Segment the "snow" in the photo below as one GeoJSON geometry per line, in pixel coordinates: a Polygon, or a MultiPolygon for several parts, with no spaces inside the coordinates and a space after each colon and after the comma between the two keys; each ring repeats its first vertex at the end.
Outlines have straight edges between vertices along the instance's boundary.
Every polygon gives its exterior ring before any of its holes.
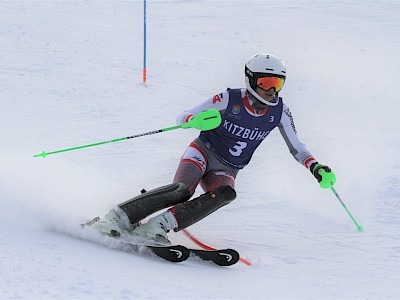
{"type": "MultiPolygon", "coordinates": [[[[148,86],[141,85],[143,50],[143,1],[2,1],[0,13],[0,137],[2,141],[0,181],[1,210],[0,231],[0,299],[367,299],[399,299],[400,243],[400,177],[398,121],[399,101],[395,95],[400,84],[399,25],[400,2],[396,1],[213,1],[148,1],[148,86]],[[331,190],[322,190],[306,169],[294,161],[278,131],[272,133],[257,151],[250,165],[239,173],[236,187],[238,199],[190,228],[190,232],[213,247],[233,247],[254,264],[251,268],[241,263],[227,269],[192,260],[179,264],[173,264],[151,257],[126,253],[76,238],[82,235],[78,224],[96,216],[102,216],[114,205],[137,195],[142,188],[150,189],[170,183],[182,154],[188,144],[199,133],[194,130],[179,130],[41,158],[33,158],[34,154],[103,141],[172,126],[178,113],[227,88],[244,87],[244,62],[257,52],[271,52],[287,61],[288,79],[281,93],[293,114],[300,137],[319,161],[332,167],[337,176],[336,189],[365,232],[360,234],[331,190]]],[[[195,246],[181,233],[170,235],[173,241],[195,246]]]]}

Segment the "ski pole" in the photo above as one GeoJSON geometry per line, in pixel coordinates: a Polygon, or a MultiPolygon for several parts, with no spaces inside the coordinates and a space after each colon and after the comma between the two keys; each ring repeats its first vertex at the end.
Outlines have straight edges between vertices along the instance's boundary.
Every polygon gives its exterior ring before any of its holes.
{"type": "Polygon", "coordinates": [[[352,215],[349,210],[344,203],[333,186],[331,188],[332,191],[340,202],[345,209],[352,220],[356,226],[357,227],[357,231],[362,232],[364,231],[363,227],[357,223],[353,216],[352,215]]]}
{"type": "Polygon", "coordinates": [[[189,122],[179,125],[165,128],[125,137],[95,143],[64,149],[48,152],[42,151],[42,153],[34,155],[34,157],[42,157],[44,158],[49,155],[59,153],[81,149],[91,147],[112,143],[135,138],[159,133],[173,130],[181,128],[194,128],[202,131],[211,130],[219,126],[221,122],[221,115],[217,109],[208,109],[210,110],[203,111],[194,116],[189,122]]]}

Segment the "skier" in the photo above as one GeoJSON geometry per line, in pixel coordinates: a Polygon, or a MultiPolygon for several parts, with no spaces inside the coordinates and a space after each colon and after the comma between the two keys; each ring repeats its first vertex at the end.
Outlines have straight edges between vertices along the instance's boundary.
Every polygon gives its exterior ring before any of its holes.
{"type": "Polygon", "coordinates": [[[222,122],[220,126],[210,131],[201,131],[199,136],[188,146],[181,159],[172,184],[149,191],[118,205],[91,226],[104,234],[118,236],[125,231],[160,243],[169,244],[167,233],[171,230],[177,232],[199,221],[236,198],[235,179],[239,171],[249,163],[255,150],[274,128],[278,128],[294,158],[308,169],[318,181],[322,188],[330,188],[336,181],[335,173],[327,166],[319,164],[303,143],[299,140],[290,110],[279,95],[286,78],[286,67],[282,60],[273,55],[263,53],[252,56],[245,65],[245,78],[246,88],[230,89],[214,96],[198,106],[180,113],[177,118],[178,125],[188,121],[199,112],[212,108],[218,109],[221,114],[222,122]],[[141,225],[140,221],[152,214],[165,208],[170,208],[141,225]],[[205,193],[189,202],[199,183],[205,193]]]}

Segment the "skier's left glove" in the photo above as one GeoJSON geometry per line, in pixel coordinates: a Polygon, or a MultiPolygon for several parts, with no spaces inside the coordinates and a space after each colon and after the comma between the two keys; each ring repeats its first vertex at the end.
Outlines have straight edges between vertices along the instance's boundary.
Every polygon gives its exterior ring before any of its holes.
{"type": "Polygon", "coordinates": [[[336,182],[336,178],[335,174],[328,166],[319,164],[317,161],[310,166],[310,170],[313,175],[318,181],[320,183],[320,187],[323,188],[332,188],[333,184],[336,182]]]}

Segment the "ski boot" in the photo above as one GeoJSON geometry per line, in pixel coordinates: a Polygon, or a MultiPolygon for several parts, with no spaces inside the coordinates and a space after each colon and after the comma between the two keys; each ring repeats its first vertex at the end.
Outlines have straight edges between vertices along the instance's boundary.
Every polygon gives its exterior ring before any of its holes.
{"type": "Polygon", "coordinates": [[[174,216],[169,210],[157,216],[152,218],[146,223],[140,225],[134,229],[131,233],[132,235],[142,237],[156,244],[171,245],[171,242],[169,241],[167,233],[171,230],[173,230],[178,227],[177,221],[174,216]]]}
{"type": "Polygon", "coordinates": [[[98,217],[87,223],[87,225],[105,235],[113,237],[119,237],[123,231],[131,231],[136,227],[131,224],[128,217],[124,211],[118,207],[115,207],[106,214],[104,218],[100,219],[98,217]]]}

